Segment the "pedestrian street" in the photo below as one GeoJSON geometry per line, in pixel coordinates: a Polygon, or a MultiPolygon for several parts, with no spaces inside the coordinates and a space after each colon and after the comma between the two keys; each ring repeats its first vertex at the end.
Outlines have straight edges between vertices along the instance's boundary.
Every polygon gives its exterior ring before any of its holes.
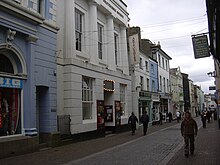
{"type": "MultiPolygon", "coordinates": [[[[69,165],[73,164],[90,165],[99,165],[103,164],[107,165],[118,164],[124,164],[133,165],[131,164],[139,165],[148,164],[146,165],[166,164],[172,157],[183,145],[183,138],[180,132],[180,123],[175,125],[152,133],[134,140],[112,148],[104,150],[104,151],[88,156],[84,158],[67,163],[69,165]]],[[[200,128],[201,122],[197,121],[200,128]]],[[[201,118],[197,118],[198,121],[201,118]]]]}

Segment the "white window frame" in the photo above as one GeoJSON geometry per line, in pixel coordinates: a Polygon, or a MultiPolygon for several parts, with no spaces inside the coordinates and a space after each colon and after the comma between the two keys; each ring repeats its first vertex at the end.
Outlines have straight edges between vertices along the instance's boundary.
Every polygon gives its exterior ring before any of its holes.
{"type": "Polygon", "coordinates": [[[149,68],[148,61],[145,61],[146,72],[149,72],[149,68]]]}
{"type": "Polygon", "coordinates": [[[82,116],[83,120],[86,120],[93,119],[93,79],[89,77],[83,76],[82,77],[82,116]],[[89,108],[89,112],[88,114],[90,115],[86,116],[85,114],[85,110],[87,109],[83,109],[87,106],[89,106],[86,108],[89,108]]]}
{"type": "Polygon", "coordinates": [[[119,63],[119,38],[118,34],[114,33],[114,37],[115,51],[115,63],[118,67],[119,63]]]}
{"type": "Polygon", "coordinates": [[[143,69],[142,62],[142,58],[140,56],[139,67],[141,69],[143,69]]]}
{"type": "Polygon", "coordinates": [[[144,87],[144,83],[143,80],[144,82],[143,76],[140,76],[140,83],[141,89],[142,91],[144,87]]]}
{"type": "Polygon", "coordinates": [[[148,78],[146,79],[147,83],[147,91],[151,90],[150,89],[150,79],[148,78]]]}
{"type": "Polygon", "coordinates": [[[74,14],[75,18],[75,49],[78,51],[82,52],[83,36],[83,19],[84,15],[81,11],[76,8],[75,9],[75,16],[74,14]],[[76,20],[77,15],[78,13],[80,17],[79,24],[79,30],[77,27],[78,23],[77,25],[77,18],[76,20]],[[79,34],[79,38],[80,38],[78,42],[77,39],[77,34],[79,34]]]}
{"type": "Polygon", "coordinates": [[[99,23],[97,24],[98,32],[98,58],[102,60],[103,58],[103,41],[104,37],[103,39],[104,33],[104,26],[99,23]]]}

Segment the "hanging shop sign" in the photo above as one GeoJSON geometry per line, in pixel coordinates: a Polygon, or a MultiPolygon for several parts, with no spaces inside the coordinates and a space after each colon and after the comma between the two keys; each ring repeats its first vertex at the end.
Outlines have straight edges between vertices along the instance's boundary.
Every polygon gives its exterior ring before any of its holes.
{"type": "Polygon", "coordinates": [[[193,47],[194,51],[194,55],[195,59],[201,58],[208,57],[210,56],[209,49],[208,40],[207,35],[193,35],[192,38],[193,47]]]}
{"type": "Polygon", "coordinates": [[[23,85],[23,84],[22,80],[18,79],[8,78],[4,77],[0,77],[0,87],[9,88],[16,88],[21,89],[23,85]]]}
{"type": "Polygon", "coordinates": [[[130,50],[129,48],[130,56],[130,61],[131,65],[138,64],[140,60],[139,53],[139,39],[138,34],[136,34],[129,37],[129,46],[130,50]]]}
{"type": "Polygon", "coordinates": [[[105,80],[104,83],[104,90],[109,92],[113,92],[115,89],[114,90],[114,85],[115,81],[111,80],[105,80]]]}

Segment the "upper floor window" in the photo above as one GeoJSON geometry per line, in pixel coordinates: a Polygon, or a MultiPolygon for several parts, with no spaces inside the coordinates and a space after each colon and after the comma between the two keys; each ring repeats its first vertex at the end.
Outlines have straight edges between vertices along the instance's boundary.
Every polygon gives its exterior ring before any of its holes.
{"type": "Polygon", "coordinates": [[[98,24],[98,55],[99,59],[102,59],[103,57],[103,26],[100,24],[98,24]]]}
{"type": "Polygon", "coordinates": [[[155,65],[151,64],[151,73],[154,73],[154,66],[155,65]]]}
{"type": "Polygon", "coordinates": [[[143,69],[142,62],[142,58],[140,58],[139,64],[139,68],[142,69],[143,69]]]}
{"type": "Polygon", "coordinates": [[[37,12],[41,14],[42,15],[44,15],[45,4],[45,0],[37,0],[37,12]]]}
{"type": "Polygon", "coordinates": [[[168,61],[166,59],[166,70],[170,69],[168,67],[168,61]]]}
{"type": "Polygon", "coordinates": [[[75,12],[75,42],[76,50],[81,51],[82,51],[82,22],[83,14],[79,11],[76,9],[75,12]]]}
{"type": "Polygon", "coordinates": [[[169,93],[169,80],[167,78],[167,93],[169,93]]]}
{"type": "Polygon", "coordinates": [[[150,89],[150,83],[149,85],[150,81],[147,77],[147,91],[151,90],[150,89]]]}
{"type": "Polygon", "coordinates": [[[155,82],[156,81],[152,80],[152,92],[156,92],[155,87],[155,82]]]}
{"type": "Polygon", "coordinates": [[[161,56],[159,55],[158,54],[159,66],[161,66],[161,56]]]}
{"type": "Polygon", "coordinates": [[[165,76],[163,79],[163,87],[165,94],[166,92],[166,85],[165,76]]]}
{"type": "Polygon", "coordinates": [[[161,75],[159,80],[160,82],[160,86],[159,86],[161,93],[162,91],[162,77],[161,75]]]}
{"type": "Polygon", "coordinates": [[[148,66],[148,61],[145,61],[145,65],[147,73],[149,71],[148,66]]]}
{"type": "Polygon", "coordinates": [[[115,48],[115,64],[118,65],[119,51],[118,50],[119,48],[118,43],[119,45],[118,39],[118,35],[116,34],[114,34],[114,38],[115,48]]]}
{"type": "Polygon", "coordinates": [[[162,65],[163,69],[165,69],[164,60],[163,56],[162,58],[162,65]]]}
{"type": "Polygon", "coordinates": [[[140,82],[141,90],[143,90],[143,84],[144,86],[143,78],[144,77],[140,76],[140,82]]]}

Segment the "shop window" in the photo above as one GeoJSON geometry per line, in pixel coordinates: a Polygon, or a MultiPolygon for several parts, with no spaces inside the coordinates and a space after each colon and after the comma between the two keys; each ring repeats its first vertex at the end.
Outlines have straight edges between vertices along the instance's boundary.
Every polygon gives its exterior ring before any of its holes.
{"type": "Polygon", "coordinates": [[[10,73],[13,74],[14,72],[14,70],[12,65],[9,59],[5,56],[0,54],[0,72],[6,73],[10,73]]]}
{"type": "Polygon", "coordinates": [[[20,102],[20,91],[19,89],[9,88],[0,88],[0,136],[6,136],[10,135],[19,134],[21,133],[21,121],[20,102]]]}
{"type": "Polygon", "coordinates": [[[83,120],[92,119],[92,112],[93,96],[93,89],[92,80],[94,79],[87,77],[83,77],[82,80],[82,104],[83,116],[83,120]]]}

